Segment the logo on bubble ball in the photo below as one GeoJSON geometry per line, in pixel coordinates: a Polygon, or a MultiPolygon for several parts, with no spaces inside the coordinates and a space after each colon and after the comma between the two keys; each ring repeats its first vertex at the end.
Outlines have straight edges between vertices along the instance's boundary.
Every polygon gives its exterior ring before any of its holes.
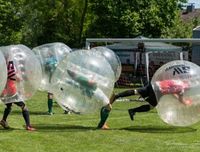
{"type": "Polygon", "coordinates": [[[174,67],[173,72],[173,74],[174,76],[178,74],[178,75],[181,74],[185,74],[190,72],[190,67],[188,66],[182,65],[178,65],[180,66],[174,67]]]}
{"type": "Polygon", "coordinates": [[[169,67],[164,71],[167,71],[172,70],[173,74],[173,76],[183,74],[189,73],[190,71],[190,66],[182,65],[174,65],[169,67]]]}

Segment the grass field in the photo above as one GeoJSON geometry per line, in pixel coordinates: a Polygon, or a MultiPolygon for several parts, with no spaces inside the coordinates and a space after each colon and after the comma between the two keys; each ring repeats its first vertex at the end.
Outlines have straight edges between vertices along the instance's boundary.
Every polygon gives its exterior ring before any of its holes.
{"type": "MultiPolygon", "coordinates": [[[[46,97],[46,93],[42,92],[38,92],[31,100],[27,102],[30,112],[31,121],[33,125],[38,130],[34,132],[29,132],[24,129],[24,121],[19,108],[14,105],[12,113],[9,116],[8,121],[12,129],[6,130],[0,127],[0,152],[89,152],[146,152],[200,152],[200,123],[194,125],[189,127],[173,127],[166,124],[158,117],[156,110],[146,113],[140,113],[135,116],[135,121],[131,121],[128,115],[127,109],[144,103],[138,102],[118,102],[113,105],[113,109],[108,120],[110,130],[97,130],[96,127],[99,120],[99,113],[96,113],[88,115],[78,115],[72,114],[68,115],[64,114],[63,110],[55,103],[54,106],[54,110],[55,114],[51,116],[46,115],[47,108],[46,97]]],[[[4,105],[0,103],[0,109],[1,117],[4,109],[4,105]]]]}

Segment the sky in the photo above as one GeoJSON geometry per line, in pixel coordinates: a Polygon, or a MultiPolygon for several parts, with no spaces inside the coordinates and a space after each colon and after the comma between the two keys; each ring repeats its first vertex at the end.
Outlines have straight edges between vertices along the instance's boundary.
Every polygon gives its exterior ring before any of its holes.
{"type": "Polygon", "coordinates": [[[200,8],[200,0],[188,0],[188,3],[194,3],[195,7],[196,8],[200,8]]]}

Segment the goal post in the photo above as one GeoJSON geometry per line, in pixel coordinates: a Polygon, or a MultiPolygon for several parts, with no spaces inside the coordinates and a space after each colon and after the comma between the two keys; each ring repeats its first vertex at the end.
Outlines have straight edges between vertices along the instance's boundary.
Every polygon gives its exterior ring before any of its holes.
{"type": "MultiPolygon", "coordinates": [[[[143,51],[145,52],[136,51],[136,60],[134,62],[134,66],[136,66],[132,69],[136,69],[140,61],[138,62],[139,55],[140,57],[142,53],[144,57],[145,70],[144,68],[146,78],[148,82],[150,80],[149,69],[149,65],[150,59],[154,54],[156,57],[156,53],[158,54],[157,56],[159,56],[159,52],[161,55],[161,53],[165,55],[164,58],[165,60],[165,56],[170,55],[170,53],[175,55],[171,55],[171,59],[174,60],[174,59],[183,60],[184,58],[184,53],[186,52],[180,45],[181,49],[181,50],[175,47],[178,44],[186,44],[190,47],[187,51],[188,53],[190,49],[191,51],[192,49],[192,55],[194,59],[194,64],[196,61],[196,64],[200,65],[200,38],[169,38],[171,39],[165,38],[147,38],[141,37],[143,38],[86,38],[85,49],[89,49],[94,46],[92,44],[96,43],[99,44],[103,44],[107,47],[111,44],[123,44],[124,46],[129,45],[136,45],[141,43],[151,45],[153,46],[153,44],[160,43],[166,44],[166,45],[160,47],[160,49],[158,45],[158,50],[154,49],[153,51],[150,49],[143,51]],[[170,47],[170,44],[176,44],[171,46],[175,46],[174,47],[170,47]],[[161,50],[161,47],[165,48],[161,50]],[[195,53],[194,55],[194,51],[196,51],[195,53]]],[[[120,49],[121,53],[121,54],[127,50],[120,49]]],[[[131,52],[135,51],[136,50],[130,49],[131,52]]],[[[162,57],[161,59],[158,61],[161,61],[162,57]]],[[[170,58],[167,59],[170,60],[170,58]]]]}

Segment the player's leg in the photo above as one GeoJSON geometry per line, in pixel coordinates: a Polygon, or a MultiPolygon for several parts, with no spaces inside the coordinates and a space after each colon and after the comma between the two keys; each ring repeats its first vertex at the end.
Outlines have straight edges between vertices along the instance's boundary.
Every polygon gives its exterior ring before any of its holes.
{"type": "Polygon", "coordinates": [[[53,107],[53,94],[49,92],[48,93],[48,97],[47,95],[48,101],[47,99],[48,109],[48,114],[51,115],[53,114],[53,109],[52,111],[53,107]]]}
{"type": "Polygon", "coordinates": [[[108,129],[108,127],[106,123],[107,118],[108,119],[110,112],[112,108],[112,106],[111,106],[115,101],[115,100],[119,98],[128,96],[135,95],[137,94],[136,90],[132,89],[133,90],[127,90],[120,93],[116,94],[113,93],[110,99],[110,103],[107,105],[101,108],[100,115],[101,119],[100,117],[100,121],[97,127],[97,128],[108,129]]]}
{"type": "Polygon", "coordinates": [[[137,94],[137,90],[135,89],[130,89],[132,90],[127,90],[114,95],[114,100],[118,99],[118,98],[130,96],[135,95],[137,94]]]}
{"type": "Polygon", "coordinates": [[[147,112],[149,111],[157,105],[157,100],[155,94],[151,85],[150,84],[145,87],[140,89],[137,89],[137,91],[145,100],[145,101],[149,103],[149,104],[144,105],[134,108],[129,109],[128,112],[131,120],[134,120],[134,117],[137,112],[147,112]]]}
{"type": "Polygon", "coordinates": [[[102,107],[100,113],[100,120],[98,124],[97,128],[108,129],[109,128],[106,123],[107,118],[108,119],[110,112],[112,108],[112,105],[110,104],[113,104],[115,100],[115,95],[113,94],[110,99],[110,103],[105,106],[102,107]]]}
{"type": "Polygon", "coordinates": [[[9,103],[5,105],[7,106],[6,107],[4,111],[2,120],[0,121],[0,125],[1,124],[3,128],[8,129],[9,129],[9,126],[7,122],[7,118],[10,113],[12,109],[11,110],[12,104],[13,103],[9,103]]]}
{"type": "Polygon", "coordinates": [[[149,104],[145,104],[147,105],[144,105],[134,108],[128,110],[129,115],[131,120],[134,120],[134,117],[137,112],[146,112],[150,111],[153,107],[149,104]]]}
{"type": "Polygon", "coordinates": [[[26,130],[32,131],[37,130],[31,126],[30,121],[29,111],[24,102],[22,101],[14,103],[19,106],[19,108],[20,106],[22,110],[22,114],[26,124],[26,130]]]}

